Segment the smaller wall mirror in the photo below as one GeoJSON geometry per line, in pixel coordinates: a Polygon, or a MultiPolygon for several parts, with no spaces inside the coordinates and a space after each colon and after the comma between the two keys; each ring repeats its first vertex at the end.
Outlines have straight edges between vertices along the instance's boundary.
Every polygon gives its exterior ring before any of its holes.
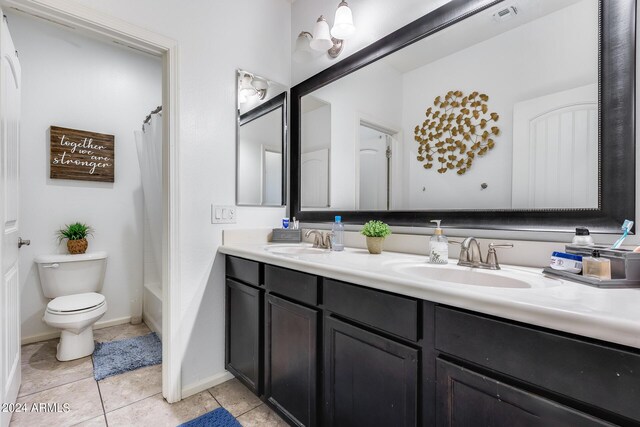
{"type": "Polygon", "coordinates": [[[236,180],[236,204],[240,206],[284,206],[286,175],[286,145],[287,133],[286,86],[244,70],[237,70],[238,87],[237,94],[236,180]]]}

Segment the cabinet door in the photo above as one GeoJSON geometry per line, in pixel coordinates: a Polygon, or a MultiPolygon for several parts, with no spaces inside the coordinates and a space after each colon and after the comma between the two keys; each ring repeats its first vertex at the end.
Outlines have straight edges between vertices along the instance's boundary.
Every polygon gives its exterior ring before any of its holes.
{"type": "Polygon", "coordinates": [[[333,426],[414,426],[417,421],[417,403],[419,351],[415,349],[340,321],[331,317],[325,317],[325,347],[324,382],[325,424],[333,426]]]}
{"type": "Polygon", "coordinates": [[[437,426],[483,426],[502,427],[525,426],[580,426],[582,427],[611,425],[603,421],[523,390],[508,385],[448,362],[437,359],[437,426]]]}
{"type": "Polygon", "coordinates": [[[261,346],[262,334],[261,322],[263,311],[263,291],[240,283],[227,278],[226,283],[226,368],[257,394],[261,394],[261,346]]]}
{"type": "Polygon", "coordinates": [[[266,304],[265,361],[265,395],[270,402],[279,408],[294,424],[314,427],[317,423],[317,382],[318,364],[317,345],[318,311],[292,303],[272,295],[268,295],[266,304]]]}

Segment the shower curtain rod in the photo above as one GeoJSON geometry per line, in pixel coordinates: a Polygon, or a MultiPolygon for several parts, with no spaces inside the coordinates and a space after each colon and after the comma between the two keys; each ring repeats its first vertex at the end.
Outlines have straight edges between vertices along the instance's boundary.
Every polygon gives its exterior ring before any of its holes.
{"type": "Polygon", "coordinates": [[[153,114],[156,114],[162,111],[162,106],[159,106],[154,110],[147,116],[143,122],[143,131],[144,129],[144,125],[149,123],[153,114]]]}

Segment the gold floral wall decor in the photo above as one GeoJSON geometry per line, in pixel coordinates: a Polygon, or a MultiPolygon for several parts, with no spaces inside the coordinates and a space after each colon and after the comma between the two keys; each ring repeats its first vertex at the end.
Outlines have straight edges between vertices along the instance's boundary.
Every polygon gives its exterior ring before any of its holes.
{"type": "Polygon", "coordinates": [[[450,170],[457,169],[457,175],[463,175],[471,166],[476,156],[483,156],[496,145],[494,138],[500,134],[500,128],[494,124],[499,120],[499,115],[494,112],[489,113],[488,101],[489,97],[476,91],[466,96],[461,91],[457,90],[435,98],[434,103],[435,108],[429,107],[426,111],[426,118],[421,125],[415,127],[415,141],[419,144],[417,160],[423,163],[424,169],[431,169],[435,163],[439,163],[438,172],[442,174],[450,170]]]}

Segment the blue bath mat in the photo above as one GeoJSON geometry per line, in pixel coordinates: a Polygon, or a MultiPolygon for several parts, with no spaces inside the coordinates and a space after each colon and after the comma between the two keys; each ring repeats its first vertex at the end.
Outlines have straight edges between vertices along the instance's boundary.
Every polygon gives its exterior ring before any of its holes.
{"type": "Polygon", "coordinates": [[[133,338],[101,343],[96,343],[95,349],[93,355],[94,373],[94,377],[96,381],[115,375],[134,370],[142,367],[160,364],[162,361],[162,347],[161,342],[155,332],[150,334],[133,338]]]}
{"type": "Polygon", "coordinates": [[[241,427],[241,425],[225,408],[218,408],[190,421],[182,424],[177,427],[241,427]]]}

